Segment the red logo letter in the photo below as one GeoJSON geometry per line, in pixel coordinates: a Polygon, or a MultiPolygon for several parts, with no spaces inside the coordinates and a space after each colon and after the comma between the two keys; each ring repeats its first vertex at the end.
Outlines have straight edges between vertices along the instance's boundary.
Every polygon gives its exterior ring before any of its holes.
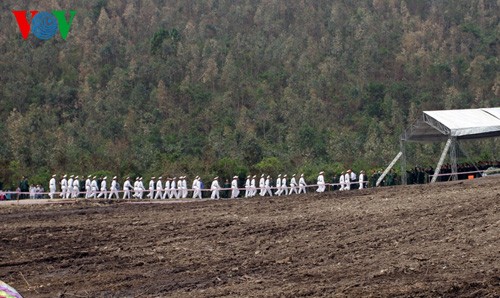
{"type": "MultiPolygon", "coordinates": [[[[15,16],[20,30],[23,38],[26,40],[27,39],[31,29],[30,28],[30,22],[28,22],[27,17],[27,11],[25,10],[23,11],[12,11],[15,16]]],[[[31,15],[31,19],[39,12],[35,10],[31,10],[33,11],[30,11],[31,15]]]]}

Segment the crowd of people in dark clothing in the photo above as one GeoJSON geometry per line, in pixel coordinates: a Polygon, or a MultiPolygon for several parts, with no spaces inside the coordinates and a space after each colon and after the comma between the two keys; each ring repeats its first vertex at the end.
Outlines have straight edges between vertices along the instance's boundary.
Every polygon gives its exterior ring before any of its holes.
{"type": "MultiPolygon", "coordinates": [[[[471,163],[465,163],[457,164],[457,176],[458,180],[464,180],[472,178],[478,178],[482,176],[482,172],[486,170],[491,167],[500,167],[500,161],[481,161],[475,164],[471,163]]],[[[423,167],[416,167],[411,170],[407,172],[407,184],[424,184],[430,182],[435,171],[434,167],[421,168],[423,167]]],[[[436,181],[443,182],[452,180],[453,173],[451,164],[444,164],[441,169],[436,181]]]]}
{"type": "MultiPolygon", "coordinates": [[[[500,161],[481,161],[475,164],[471,163],[465,163],[457,164],[457,176],[458,180],[463,180],[481,177],[484,171],[491,167],[500,168],[500,161]]],[[[430,182],[435,170],[432,166],[424,168],[424,167],[415,166],[414,168],[406,171],[406,185],[417,184],[425,184],[430,182]]],[[[402,176],[397,173],[394,169],[391,169],[381,182],[380,186],[390,186],[403,184],[401,180],[402,176]]],[[[441,169],[436,181],[443,182],[452,180],[452,164],[444,164],[441,169]]],[[[373,170],[368,178],[369,183],[368,184],[369,187],[375,187],[377,181],[382,174],[383,170],[373,170]]]]}

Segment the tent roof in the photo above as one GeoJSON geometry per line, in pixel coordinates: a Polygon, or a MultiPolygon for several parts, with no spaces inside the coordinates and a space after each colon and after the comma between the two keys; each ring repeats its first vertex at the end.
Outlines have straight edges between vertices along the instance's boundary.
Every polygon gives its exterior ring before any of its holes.
{"type": "Polygon", "coordinates": [[[493,137],[500,136],[500,107],[494,108],[475,109],[453,110],[429,111],[424,111],[422,119],[419,120],[406,131],[402,139],[406,141],[424,142],[443,141],[450,137],[457,137],[457,139],[471,139],[493,137]]]}

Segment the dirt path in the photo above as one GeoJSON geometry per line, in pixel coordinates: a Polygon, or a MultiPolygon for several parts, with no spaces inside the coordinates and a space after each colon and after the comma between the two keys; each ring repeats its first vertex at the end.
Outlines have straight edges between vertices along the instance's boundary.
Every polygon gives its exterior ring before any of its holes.
{"type": "Polygon", "coordinates": [[[209,201],[180,204],[139,204],[81,201],[76,203],[0,206],[0,278],[28,297],[232,297],[236,296],[255,297],[339,296],[408,297],[500,297],[500,179],[494,177],[462,182],[420,186],[398,187],[286,197],[260,198],[226,201],[209,201]]]}

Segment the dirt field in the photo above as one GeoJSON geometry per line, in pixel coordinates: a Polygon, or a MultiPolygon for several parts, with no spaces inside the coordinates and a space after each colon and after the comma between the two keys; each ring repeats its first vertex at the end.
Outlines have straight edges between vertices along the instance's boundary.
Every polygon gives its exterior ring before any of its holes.
{"type": "Polygon", "coordinates": [[[500,297],[500,178],[491,177],[469,181],[420,186],[398,187],[297,196],[167,204],[137,204],[103,201],[37,205],[0,205],[1,228],[0,241],[0,279],[15,287],[26,297],[275,297],[321,296],[330,297],[500,297]]]}

